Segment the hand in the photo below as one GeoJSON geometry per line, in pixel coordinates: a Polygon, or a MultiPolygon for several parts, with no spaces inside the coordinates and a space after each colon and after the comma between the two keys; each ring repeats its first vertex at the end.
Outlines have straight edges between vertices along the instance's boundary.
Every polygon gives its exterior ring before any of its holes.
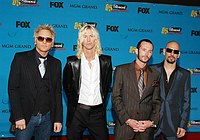
{"type": "Polygon", "coordinates": [[[151,121],[147,120],[149,121],[139,121],[139,132],[143,132],[148,128],[152,127],[152,125],[153,125],[151,121]]]}
{"type": "Polygon", "coordinates": [[[25,119],[22,119],[15,122],[16,127],[15,125],[16,129],[18,129],[22,130],[26,129],[26,126],[25,119]]]}
{"type": "Polygon", "coordinates": [[[126,122],[126,124],[127,124],[134,130],[132,131],[138,132],[139,130],[138,131],[139,127],[139,124],[138,126],[139,122],[136,120],[132,119],[128,119],[126,122]]]}
{"type": "Polygon", "coordinates": [[[56,123],[55,121],[54,126],[54,132],[56,132],[56,133],[61,131],[62,127],[62,123],[57,123],[59,122],[56,123]]]}
{"type": "Polygon", "coordinates": [[[186,131],[186,130],[182,128],[178,128],[177,133],[177,137],[180,138],[184,136],[186,131]]]}

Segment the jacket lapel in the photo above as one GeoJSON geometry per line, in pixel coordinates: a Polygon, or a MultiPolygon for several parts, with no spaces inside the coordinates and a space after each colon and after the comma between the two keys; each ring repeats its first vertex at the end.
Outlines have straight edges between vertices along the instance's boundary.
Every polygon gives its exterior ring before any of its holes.
{"type": "MultiPolygon", "coordinates": [[[[32,86],[34,87],[38,87],[38,83],[40,82],[39,77],[40,79],[39,70],[37,64],[37,62],[35,58],[35,49],[33,50],[28,53],[27,62],[28,67],[30,76],[31,76],[32,82],[32,86]]],[[[36,94],[34,94],[33,96],[35,99],[36,95],[36,94]]],[[[36,89],[37,91],[37,88],[36,89]]]]}
{"type": "Polygon", "coordinates": [[[72,63],[72,69],[74,77],[73,81],[74,79],[75,83],[76,87],[77,85],[76,90],[77,88],[77,93],[79,94],[80,87],[81,77],[81,72],[80,74],[81,69],[80,64],[81,66],[81,59],[78,59],[73,62],[72,63]]]}

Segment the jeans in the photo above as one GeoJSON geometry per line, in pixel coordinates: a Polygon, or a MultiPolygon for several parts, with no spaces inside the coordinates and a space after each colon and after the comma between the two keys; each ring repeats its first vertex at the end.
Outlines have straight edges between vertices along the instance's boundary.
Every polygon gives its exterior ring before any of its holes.
{"type": "Polygon", "coordinates": [[[15,139],[16,140],[31,140],[31,137],[35,135],[35,140],[49,140],[50,138],[51,133],[52,125],[50,118],[50,112],[46,113],[48,114],[43,115],[39,114],[36,116],[31,116],[31,118],[26,127],[27,128],[23,130],[17,129],[16,128],[15,139]]]}

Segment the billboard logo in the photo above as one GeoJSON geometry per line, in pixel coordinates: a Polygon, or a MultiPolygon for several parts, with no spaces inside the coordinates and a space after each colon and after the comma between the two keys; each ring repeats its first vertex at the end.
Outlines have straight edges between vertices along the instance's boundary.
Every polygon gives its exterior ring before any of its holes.
{"type": "Polygon", "coordinates": [[[54,44],[53,48],[56,49],[63,50],[64,48],[63,49],[64,43],[54,43],[54,44]]]}
{"type": "Polygon", "coordinates": [[[167,28],[163,27],[162,30],[162,32],[161,33],[166,35],[167,34],[181,34],[182,28],[177,27],[173,27],[167,28]]]}
{"type": "Polygon", "coordinates": [[[106,4],[105,9],[105,11],[114,12],[119,12],[117,11],[122,12],[126,12],[127,10],[127,5],[117,4],[112,5],[110,4],[106,4]]]}
{"type": "Polygon", "coordinates": [[[97,24],[96,22],[82,22],[84,23],[75,22],[74,27],[74,29],[76,29],[80,30],[83,26],[88,25],[92,26],[96,28],[97,24]]]}
{"type": "Polygon", "coordinates": [[[191,13],[191,17],[198,18],[200,18],[200,10],[192,10],[191,13]]]}
{"type": "Polygon", "coordinates": [[[113,26],[107,25],[106,27],[106,31],[117,32],[119,32],[119,26],[113,26]]]}
{"type": "Polygon", "coordinates": [[[73,51],[77,51],[77,45],[73,45],[73,51]]]}
{"type": "Polygon", "coordinates": [[[20,22],[22,21],[16,21],[16,27],[19,28],[17,27],[26,28],[30,28],[30,22],[24,21],[20,22]]]}
{"type": "Polygon", "coordinates": [[[57,8],[64,8],[63,5],[64,2],[50,2],[50,8],[54,7],[57,8]]]}
{"type": "Polygon", "coordinates": [[[129,53],[135,54],[137,48],[133,46],[130,46],[129,53]]]}
{"type": "Polygon", "coordinates": [[[192,30],[191,32],[191,36],[200,36],[200,31],[198,31],[192,30]]]}
{"type": "Polygon", "coordinates": [[[150,14],[150,8],[145,8],[139,7],[138,9],[138,13],[146,14],[150,14]]]}
{"type": "Polygon", "coordinates": [[[37,6],[37,0],[12,0],[12,5],[15,6],[21,6],[28,5],[33,6],[37,6]]]}
{"type": "Polygon", "coordinates": [[[200,68],[196,68],[192,69],[186,69],[189,70],[192,75],[197,75],[198,74],[199,76],[200,72],[200,68]]]}

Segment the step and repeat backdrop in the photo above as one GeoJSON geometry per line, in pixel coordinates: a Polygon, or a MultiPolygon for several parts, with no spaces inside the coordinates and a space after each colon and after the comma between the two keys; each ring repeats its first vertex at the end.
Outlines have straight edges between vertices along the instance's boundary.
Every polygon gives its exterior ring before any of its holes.
{"type": "MultiPolygon", "coordinates": [[[[85,24],[92,24],[99,30],[103,53],[112,56],[113,72],[117,65],[132,62],[135,58],[134,51],[138,41],[144,38],[151,39],[155,47],[150,63],[158,63],[162,61],[164,57],[162,53],[165,46],[168,41],[175,40],[179,42],[181,46],[181,56],[179,60],[179,64],[186,69],[190,70],[192,79],[191,94],[192,96],[190,121],[188,125],[188,132],[200,132],[200,83],[199,85],[200,77],[200,7],[157,4],[152,4],[132,2],[119,2],[112,0],[86,0],[88,1],[80,0],[0,0],[0,65],[1,63],[0,73],[0,138],[14,136],[10,131],[11,124],[9,123],[10,109],[7,86],[8,86],[8,77],[11,63],[15,53],[33,49],[34,45],[33,33],[35,28],[37,28],[39,24],[49,24],[53,26],[56,32],[56,38],[54,46],[51,51],[51,54],[62,61],[62,68],[65,65],[67,56],[76,54],[77,46],[77,34],[80,28],[85,24]]],[[[110,134],[113,134],[113,130],[115,123],[115,118],[111,103],[112,86],[111,86],[108,98],[107,111],[107,121],[110,134]]],[[[67,135],[65,125],[66,121],[67,99],[63,91],[63,105],[64,109],[63,116],[63,131],[57,135],[67,135]]]]}

